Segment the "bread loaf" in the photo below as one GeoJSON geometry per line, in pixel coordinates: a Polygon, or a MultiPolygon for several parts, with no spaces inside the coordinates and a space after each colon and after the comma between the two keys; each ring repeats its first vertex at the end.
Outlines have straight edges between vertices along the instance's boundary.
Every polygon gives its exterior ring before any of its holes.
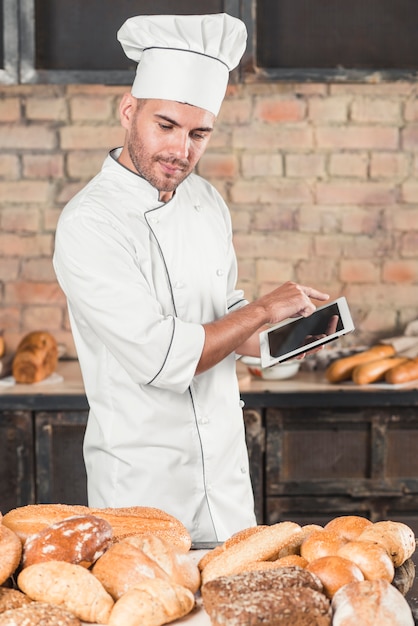
{"type": "Polygon", "coordinates": [[[8,610],[15,609],[28,604],[33,602],[27,595],[16,589],[3,587],[0,587],[0,614],[8,610]]]}
{"type": "Polygon", "coordinates": [[[27,538],[23,547],[22,566],[26,567],[35,563],[54,560],[59,561],[64,561],[89,567],[104,553],[111,543],[113,534],[111,525],[106,520],[90,515],[82,515],[64,519],[44,528],[38,533],[32,535],[27,538]]]}
{"type": "Polygon", "coordinates": [[[0,626],[81,626],[81,621],[69,611],[55,605],[37,602],[32,602],[30,605],[22,606],[18,608],[8,610],[0,614],[0,626]]]}
{"type": "Polygon", "coordinates": [[[393,384],[403,384],[411,381],[418,380],[418,357],[413,359],[409,359],[386,372],[385,377],[386,382],[393,384]]]}
{"type": "Polygon", "coordinates": [[[161,626],[187,615],[193,609],[195,602],[193,592],[179,585],[160,579],[147,579],[131,588],[115,603],[108,622],[109,626],[161,626]]]}
{"type": "Polygon", "coordinates": [[[301,546],[300,551],[301,556],[305,558],[309,562],[325,556],[336,555],[341,547],[347,542],[341,535],[334,531],[323,529],[312,533],[304,540],[301,546]]]}
{"type": "Polygon", "coordinates": [[[167,541],[177,548],[186,552],[191,548],[191,537],[184,525],[176,518],[159,509],[147,507],[108,508],[104,509],[92,508],[80,505],[50,504],[39,504],[37,505],[28,505],[13,509],[3,516],[3,524],[13,530],[24,542],[28,536],[39,532],[47,526],[72,516],[83,515],[91,515],[105,520],[112,526],[113,540],[118,542],[122,537],[133,536],[139,536],[151,533],[167,541]]]}
{"type": "Polygon", "coordinates": [[[49,562],[38,563],[25,568],[19,574],[17,579],[18,587],[31,598],[39,602],[44,602],[65,608],[72,613],[82,621],[105,624],[107,623],[114,604],[113,600],[103,587],[97,578],[88,570],[80,565],[76,565],[61,561],[47,561],[49,562]]]}
{"type": "Polygon", "coordinates": [[[325,594],[331,599],[338,590],[347,583],[364,580],[364,575],[355,563],[343,557],[335,555],[322,557],[307,564],[306,569],[317,576],[321,581],[323,585],[325,594]]]}
{"type": "Polygon", "coordinates": [[[338,555],[354,562],[362,572],[366,580],[371,580],[382,579],[392,583],[394,576],[394,567],[392,559],[385,548],[381,545],[371,541],[364,541],[356,540],[344,544],[338,551],[338,555]]]}
{"type": "Polygon", "coordinates": [[[20,562],[22,551],[22,546],[18,536],[11,530],[4,525],[0,525],[0,585],[4,583],[16,570],[20,562]]]}
{"type": "Polygon", "coordinates": [[[400,566],[408,559],[412,556],[416,548],[416,542],[414,533],[410,527],[403,523],[394,521],[381,521],[373,524],[365,529],[358,538],[359,541],[371,541],[382,545],[391,557],[395,568],[400,566]]]}
{"type": "Polygon", "coordinates": [[[365,363],[395,355],[395,349],[392,345],[379,344],[365,351],[346,357],[337,360],[330,364],[326,370],[325,375],[328,381],[332,383],[341,382],[345,380],[349,380],[355,367],[362,363],[365,363]]]}
{"type": "Polygon", "coordinates": [[[361,516],[351,515],[347,515],[345,516],[339,516],[332,519],[325,525],[324,530],[334,532],[341,536],[344,540],[351,541],[357,539],[360,534],[366,529],[373,526],[373,522],[366,518],[361,516]]]}
{"type": "Polygon", "coordinates": [[[371,384],[384,378],[385,374],[395,367],[405,363],[408,359],[392,356],[386,358],[378,359],[370,362],[357,365],[352,372],[352,378],[353,382],[359,385],[371,384]]]}
{"type": "Polygon", "coordinates": [[[408,603],[399,591],[385,580],[364,581],[349,583],[336,592],[332,601],[333,617],[332,626],[414,626],[414,620],[408,603]]]}
{"type": "Polygon", "coordinates": [[[249,537],[231,546],[219,554],[208,563],[202,570],[202,583],[207,582],[219,576],[239,573],[242,569],[249,562],[272,560],[278,557],[281,550],[294,538],[296,534],[301,532],[301,528],[298,524],[291,522],[282,522],[268,526],[261,531],[250,535],[249,537]]]}
{"type": "Polygon", "coordinates": [[[55,338],[49,333],[45,331],[35,331],[28,334],[22,339],[17,348],[12,364],[12,373],[14,378],[17,383],[36,383],[42,381],[53,373],[56,369],[58,358],[58,348],[55,338]]]}

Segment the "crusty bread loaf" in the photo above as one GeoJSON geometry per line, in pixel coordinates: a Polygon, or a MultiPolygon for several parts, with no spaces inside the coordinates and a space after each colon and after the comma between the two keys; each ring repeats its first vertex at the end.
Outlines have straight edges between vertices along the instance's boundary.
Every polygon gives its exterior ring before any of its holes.
{"type": "Polygon", "coordinates": [[[413,381],[418,379],[418,358],[412,358],[414,359],[409,359],[386,372],[385,377],[385,382],[393,384],[402,384],[413,381]]]}
{"type": "Polygon", "coordinates": [[[365,529],[358,538],[359,541],[372,541],[381,544],[392,558],[395,568],[400,566],[408,559],[412,556],[416,548],[416,542],[414,532],[410,527],[403,523],[394,521],[381,521],[373,524],[365,529]]]}
{"type": "Polygon", "coordinates": [[[414,626],[414,621],[410,607],[401,593],[385,580],[379,580],[355,582],[345,585],[335,594],[332,601],[333,617],[332,626],[414,626]]]}
{"type": "Polygon", "coordinates": [[[228,576],[221,576],[204,584],[201,589],[201,594],[204,607],[210,614],[218,603],[225,603],[231,600],[235,600],[245,594],[251,594],[255,592],[265,592],[288,588],[308,587],[319,592],[323,592],[323,586],[319,578],[314,574],[296,566],[297,567],[285,567],[269,570],[245,572],[239,574],[228,576]]]}
{"type": "Polygon", "coordinates": [[[191,591],[179,585],[160,579],[147,579],[131,588],[115,603],[108,622],[109,626],[160,626],[178,619],[190,613],[195,603],[194,595],[191,591]]]}
{"type": "Polygon", "coordinates": [[[383,379],[386,373],[387,373],[393,368],[405,363],[407,359],[401,357],[391,356],[389,357],[375,360],[370,362],[357,365],[352,372],[352,378],[353,382],[359,385],[364,385],[373,383],[383,379]]]}
{"type": "Polygon", "coordinates": [[[0,614],[0,626],[81,626],[81,621],[75,615],[61,607],[51,604],[36,602],[32,602],[31,604],[8,610],[0,614]]]}
{"type": "Polygon", "coordinates": [[[346,539],[336,531],[323,529],[311,533],[303,542],[300,548],[300,554],[309,562],[325,556],[336,555],[341,547],[346,543],[346,539]]]}
{"type": "Polygon", "coordinates": [[[26,567],[35,563],[54,560],[78,564],[89,567],[102,555],[112,542],[113,531],[111,525],[106,520],[90,515],[83,515],[66,518],[46,527],[39,532],[28,537],[23,546],[22,566],[26,567]]]}
{"type": "Polygon", "coordinates": [[[0,585],[4,583],[16,570],[20,562],[22,551],[22,546],[18,536],[5,525],[0,525],[0,585]]]}
{"type": "Polygon", "coordinates": [[[112,597],[107,593],[98,579],[87,569],[79,565],[72,564],[62,561],[47,561],[49,562],[38,563],[25,568],[19,574],[17,579],[18,587],[31,598],[39,602],[44,602],[57,605],[66,609],[72,613],[82,621],[107,624],[114,602],[112,597]]]}
{"type": "Polygon", "coordinates": [[[353,582],[364,580],[364,576],[358,566],[353,562],[340,556],[333,555],[322,557],[310,562],[306,567],[307,571],[315,574],[321,581],[323,585],[325,594],[331,599],[334,595],[343,585],[353,582]]]}
{"type": "Polygon", "coordinates": [[[277,558],[281,550],[294,538],[296,533],[301,533],[301,528],[298,524],[291,522],[278,522],[280,523],[265,527],[262,531],[252,534],[245,539],[233,545],[221,552],[206,565],[202,571],[202,583],[207,582],[217,577],[239,572],[249,562],[273,560],[277,558]]]}
{"type": "Polygon", "coordinates": [[[348,541],[356,540],[360,534],[367,528],[372,527],[373,522],[367,518],[361,516],[351,515],[346,515],[344,516],[338,516],[329,521],[325,526],[323,530],[329,531],[333,531],[348,541]]]}
{"type": "Polygon", "coordinates": [[[202,570],[210,561],[221,553],[228,548],[235,544],[239,543],[247,538],[253,534],[257,533],[265,529],[267,527],[264,525],[258,525],[250,527],[241,530],[233,534],[233,535],[220,545],[215,547],[204,554],[198,563],[199,570],[202,570]]]}
{"type": "Polygon", "coordinates": [[[149,535],[141,537],[127,537],[114,544],[97,560],[92,569],[93,574],[98,578],[108,592],[114,599],[118,599],[134,585],[150,578],[157,578],[175,583],[187,588],[194,593],[200,588],[200,573],[190,554],[182,552],[156,536],[149,535]]]}
{"type": "Polygon", "coordinates": [[[370,362],[379,359],[392,356],[395,354],[395,348],[391,345],[379,344],[367,350],[353,355],[336,360],[329,365],[325,372],[325,375],[328,381],[332,383],[337,383],[345,380],[349,380],[355,367],[362,363],[370,362]]]}
{"type": "Polygon", "coordinates": [[[104,509],[92,508],[80,505],[50,504],[38,504],[14,508],[3,516],[3,524],[13,530],[24,542],[28,536],[39,532],[45,527],[72,516],[83,515],[93,515],[107,521],[112,526],[113,538],[115,542],[124,537],[131,536],[138,536],[153,533],[185,552],[191,548],[191,538],[185,526],[175,517],[159,509],[148,507],[106,508],[104,509]]]}
{"type": "Polygon", "coordinates": [[[51,375],[56,369],[58,358],[58,347],[55,339],[48,331],[34,331],[23,337],[18,346],[12,364],[12,373],[16,382],[29,384],[39,382],[51,375]]]}
{"type": "Polygon", "coordinates": [[[266,570],[216,578],[203,585],[201,591],[204,608],[209,615],[213,626],[250,626],[263,623],[272,626],[330,626],[331,622],[330,602],[322,592],[322,584],[315,575],[301,568],[291,567],[278,570],[266,570]]]}
{"type": "Polygon", "coordinates": [[[392,559],[385,548],[381,545],[372,541],[363,541],[355,540],[344,544],[338,551],[338,555],[353,561],[361,570],[366,580],[382,579],[391,582],[394,576],[394,567],[392,559]]]}

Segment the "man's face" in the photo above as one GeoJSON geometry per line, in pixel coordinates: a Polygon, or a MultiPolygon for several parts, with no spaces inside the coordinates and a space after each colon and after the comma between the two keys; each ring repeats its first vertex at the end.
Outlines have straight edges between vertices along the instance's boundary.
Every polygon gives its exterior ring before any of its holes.
{"type": "Polygon", "coordinates": [[[120,159],[125,165],[130,166],[124,159],[128,158],[136,171],[160,192],[160,199],[165,200],[169,199],[176,188],[193,170],[206,148],[212,131],[215,118],[213,114],[203,109],[189,105],[166,100],[150,100],[136,101],[137,105],[133,110],[127,129],[128,133],[124,158],[120,159]]]}

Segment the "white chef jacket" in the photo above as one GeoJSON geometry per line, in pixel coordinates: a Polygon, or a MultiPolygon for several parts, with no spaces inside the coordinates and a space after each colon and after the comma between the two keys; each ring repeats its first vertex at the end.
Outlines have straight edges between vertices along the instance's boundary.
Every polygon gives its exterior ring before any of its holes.
{"type": "Polygon", "coordinates": [[[84,442],[84,455],[88,479],[88,502],[93,507],[151,506],[162,509],[180,519],[188,529],[194,541],[222,541],[238,530],[256,524],[241,404],[233,354],[197,377],[194,373],[204,345],[204,324],[224,316],[227,312],[245,305],[242,291],[235,289],[237,273],[229,211],[217,191],[199,176],[192,174],[178,187],[172,199],[165,204],[158,200],[158,191],[142,178],[117,162],[118,149],[108,155],[99,174],[67,204],[59,219],[53,263],[58,280],[67,297],[70,320],[90,409],[84,442]]]}

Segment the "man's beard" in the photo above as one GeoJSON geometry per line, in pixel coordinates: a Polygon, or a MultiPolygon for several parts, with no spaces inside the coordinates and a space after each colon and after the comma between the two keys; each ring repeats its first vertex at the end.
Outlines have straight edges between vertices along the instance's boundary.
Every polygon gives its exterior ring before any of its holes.
{"type": "Polygon", "coordinates": [[[192,170],[187,160],[177,159],[174,157],[154,156],[147,152],[144,145],[141,141],[134,124],[132,124],[132,129],[128,144],[128,153],[133,164],[139,175],[143,178],[159,191],[167,192],[171,192],[175,190],[179,184],[189,176],[192,170]],[[166,163],[178,167],[175,178],[161,172],[158,174],[154,171],[153,165],[159,162],[166,163]]]}

